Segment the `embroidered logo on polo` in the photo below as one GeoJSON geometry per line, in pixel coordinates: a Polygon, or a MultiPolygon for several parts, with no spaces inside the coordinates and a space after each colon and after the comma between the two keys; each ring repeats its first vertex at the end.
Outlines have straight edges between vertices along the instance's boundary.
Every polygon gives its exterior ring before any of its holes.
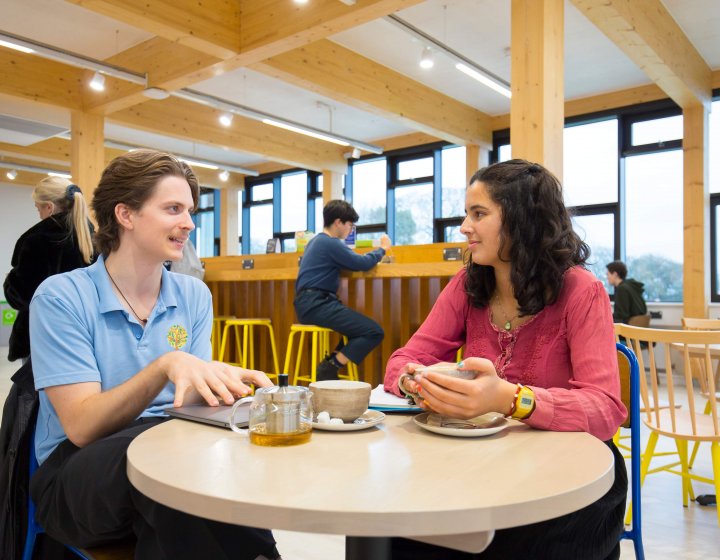
{"type": "Polygon", "coordinates": [[[167,340],[169,344],[173,349],[178,350],[182,348],[187,342],[188,335],[187,331],[183,326],[179,325],[173,325],[169,328],[167,336],[167,340]]]}

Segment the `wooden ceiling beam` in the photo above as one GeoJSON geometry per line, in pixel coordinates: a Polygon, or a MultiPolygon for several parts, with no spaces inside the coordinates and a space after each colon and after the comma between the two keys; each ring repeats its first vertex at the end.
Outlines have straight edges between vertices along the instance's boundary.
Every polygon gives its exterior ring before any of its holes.
{"type": "Polygon", "coordinates": [[[70,109],[82,109],[82,96],[84,71],[67,65],[9,49],[0,47],[0,92],[33,101],[47,103],[70,109]]]}
{"type": "Polygon", "coordinates": [[[454,143],[491,145],[490,117],[481,111],[457,101],[424,85],[335,43],[325,39],[270,58],[250,67],[265,74],[355,107],[401,123],[412,128],[454,143]]]}
{"type": "Polygon", "coordinates": [[[233,120],[233,126],[222,130],[217,124],[220,111],[181,100],[172,98],[162,101],[149,101],[108,116],[108,120],[126,126],[178,138],[190,140],[252,154],[290,165],[320,171],[327,169],[345,173],[347,166],[342,147],[277,128],[238,116],[233,120]]]}
{"type": "Polygon", "coordinates": [[[672,99],[682,108],[710,104],[712,96],[712,71],[660,0],[645,0],[641,2],[630,0],[572,0],[573,4],[639,67],[672,99]]]}
{"type": "Polygon", "coordinates": [[[229,58],[240,52],[240,3],[235,0],[204,0],[200,3],[196,0],[155,0],[151,2],[144,0],[66,0],[84,8],[123,22],[169,40],[221,58],[229,58]]]}
{"type": "MultiPolygon", "coordinates": [[[[565,102],[565,117],[570,117],[594,113],[658,100],[667,99],[668,95],[657,85],[652,84],[570,100],[565,102]]],[[[510,114],[504,114],[491,117],[491,129],[495,131],[510,128],[510,114]]],[[[713,88],[720,88],[720,69],[712,73],[713,88]]]]}
{"type": "MultiPolygon", "coordinates": [[[[46,167],[62,167],[68,170],[71,163],[71,141],[63,138],[51,138],[29,146],[21,146],[5,143],[0,143],[0,165],[4,161],[6,165],[11,166],[10,161],[46,167]]],[[[242,188],[244,184],[243,175],[235,172],[231,172],[227,182],[222,182],[218,176],[219,171],[202,168],[197,166],[192,168],[202,185],[217,188],[235,187],[242,188]]],[[[104,150],[104,165],[109,164],[112,159],[128,152],[121,149],[106,146],[104,150]]],[[[222,165],[218,164],[218,168],[222,169],[222,165]]]]}

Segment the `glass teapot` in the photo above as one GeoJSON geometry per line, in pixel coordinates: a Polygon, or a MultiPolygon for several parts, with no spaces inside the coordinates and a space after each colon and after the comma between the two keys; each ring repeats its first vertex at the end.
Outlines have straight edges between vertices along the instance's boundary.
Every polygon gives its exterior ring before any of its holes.
{"type": "Polygon", "coordinates": [[[251,443],[266,446],[287,446],[301,444],[310,440],[311,435],[313,414],[312,402],[312,394],[307,387],[293,386],[288,386],[288,374],[279,374],[277,386],[266,387],[256,390],[249,412],[249,425],[247,429],[238,428],[235,424],[234,418],[236,411],[242,400],[236,402],[231,411],[230,425],[233,431],[249,436],[251,443]]]}

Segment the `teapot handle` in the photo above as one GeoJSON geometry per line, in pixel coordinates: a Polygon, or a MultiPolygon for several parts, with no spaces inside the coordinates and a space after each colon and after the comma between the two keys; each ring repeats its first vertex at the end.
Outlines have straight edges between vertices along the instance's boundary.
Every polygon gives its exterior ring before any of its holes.
{"type": "Polygon", "coordinates": [[[235,402],[232,407],[230,414],[230,428],[235,432],[245,436],[249,436],[249,428],[237,428],[235,421],[235,415],[237,410],[240,405],[253,401],[254,396],[249,396],[240,399],[235,402]]]}

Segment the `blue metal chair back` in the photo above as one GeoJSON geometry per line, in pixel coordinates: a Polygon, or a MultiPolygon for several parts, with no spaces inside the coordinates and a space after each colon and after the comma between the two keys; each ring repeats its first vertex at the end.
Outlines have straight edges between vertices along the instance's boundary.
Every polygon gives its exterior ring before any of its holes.
{"type": "MultiPolygon", "coordinates": [[[[35,506],[28,490],[28,509],[27,530],[22,560],[32,560],[36,539],[39,534],[44,533],[44,529],[38,524],[35,518],[35,506]]],[[[30,458],[29,463],[29,481],[38,468],[38,463],[35,451],[35,427],[33,426],[32,432],[30,440],[29,451],[30,458]]],[[[92,560],[79,550],[66,544],[65,546],[83,560],[92,560]]]]}
{"type": "Polygon", "coordinates": [[[637,359],[632,350],[618,342],[616,345],[618,353],[618,361],[626,359],[629,366],[629,408],[628,413],[630,418],[631,464],[630,472],[632,509],[632,519],[630,529],[624,531],[620,538],[633,540],[636,560],[644,560],[644,553],[642,540],[641,509],[641,491],[640,468],[641,455],[640,440],[639,368],[637,359]]]}

